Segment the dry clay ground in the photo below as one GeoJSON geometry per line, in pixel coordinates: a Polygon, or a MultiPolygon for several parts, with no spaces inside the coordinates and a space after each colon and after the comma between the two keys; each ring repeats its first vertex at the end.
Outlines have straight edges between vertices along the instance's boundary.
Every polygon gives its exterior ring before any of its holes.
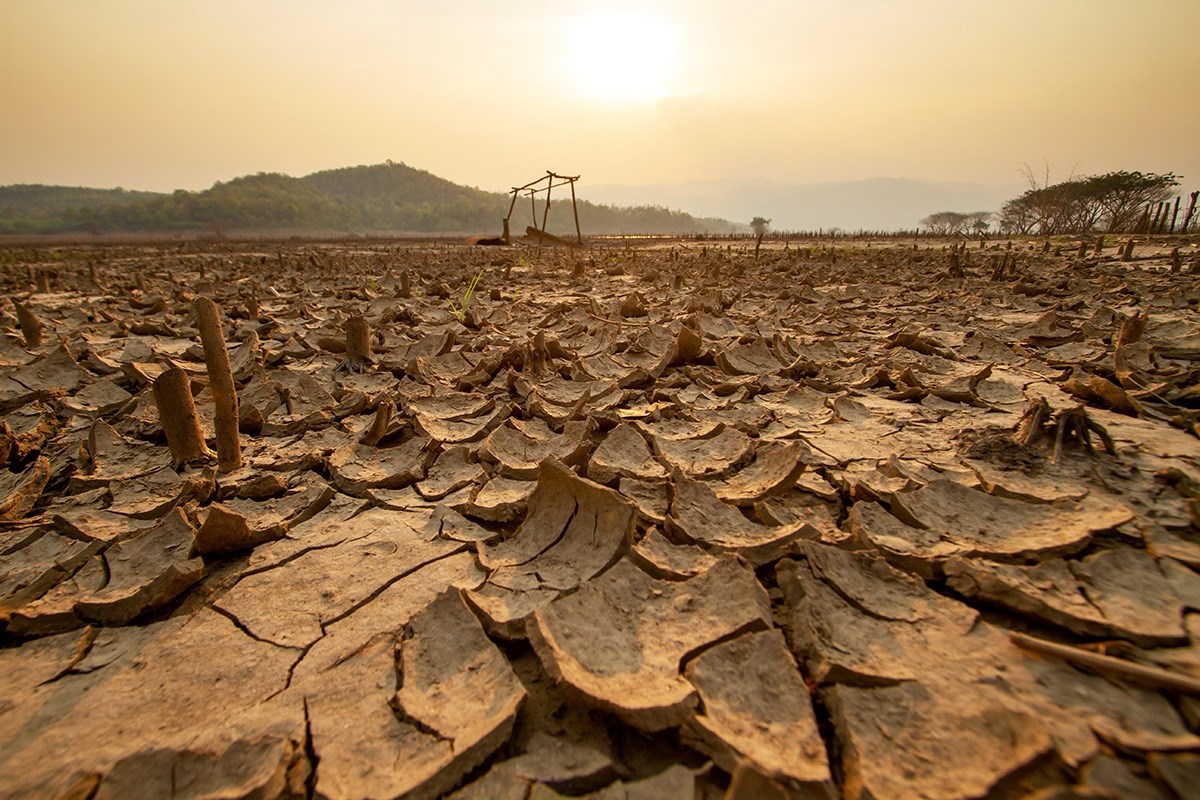
{"type": "Polygon", "coordinates": [[[1166,243],[1137,247],[1131,260],[1028,242],[947,251],[945,244],[863,243],[751,250],[694,241],[641,250],[597,247],[583,252],[438,246],[193,245],[4,250],[0,475],[0,796],[48,798],[432,798],[747,798],[1200,797],[1200,576],[1200,441],[1197,437],[1200,279],[1187,241],[1173,273],[1166,243]],[[212,446],[214,403],[194,310],[198,295],[217,303],[238,395],[242,469],[220,474],[206,455],[176,464],[160,423],[152,384],[173,364],[183,371],[212,446]],[[1048,639],[1150,668],[1133,678],[1030,649],[1048,639]],[[370,356],[346,352],[348,320],[367,321],[370,356]],[[483,270],[463,323],[449,307],[483,270]]]}

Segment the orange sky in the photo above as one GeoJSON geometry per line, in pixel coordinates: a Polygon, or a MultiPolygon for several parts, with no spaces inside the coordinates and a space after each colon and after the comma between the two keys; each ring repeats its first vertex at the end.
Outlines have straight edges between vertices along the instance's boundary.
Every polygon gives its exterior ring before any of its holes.
{"type": "Polygon", "coordinates": [[[767,177],[799,183],[883,176],[1019,184],[1021,163],[1051,166],[1054,178],[1124,169],[1180,173],[1185,189],[1200,188],[1200,3],[1195,0],[957,0],[814,0],[635,2],[384,2],[380,0],[0,0],[0,183],[44,183],[161,190],[206,188],[216,181],[265,170],[293,174],[393,159],[472,186],[502,190],[553,169],[599,185],[767,177]]]}

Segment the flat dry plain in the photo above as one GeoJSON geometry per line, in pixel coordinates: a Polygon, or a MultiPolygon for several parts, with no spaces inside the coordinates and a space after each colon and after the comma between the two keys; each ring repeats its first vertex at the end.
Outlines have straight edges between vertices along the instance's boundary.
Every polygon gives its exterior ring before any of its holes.
{"type": "MultiPolygon", "coordinates": [[[[1200,290],[1195,241],[1176,238],[1080,254],[1077,242],[1009,242],[859,241],[770,243],[757,260],[745,242],[662,241],[651,247],[596,245],[581,251],[392,242],[11,246],[2,249],[0,502],[0,796],[39,798],[757,798],[1200,797],[1200,766],[1200,430],[1200,290]],[[218,471],[214,395],[195,309],[215,301],[237,396],[241,468],[218,471]],[[171,451],[154,389],[181,375],[208,446],[171,451]],[[461,320],[453,312],[476,273],[479,285],[461,320]]],[[[168,422],[187,430],[187,403],[168,422]]]]}

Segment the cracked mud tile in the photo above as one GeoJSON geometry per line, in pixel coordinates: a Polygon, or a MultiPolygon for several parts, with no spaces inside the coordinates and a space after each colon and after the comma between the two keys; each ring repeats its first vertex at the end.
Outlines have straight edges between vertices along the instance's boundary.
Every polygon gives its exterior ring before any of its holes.
{"type": "Polygon", "coordinates": [[[238,739],[224,747],[216,746],[210,749],[192,749],[153,748],[134,753],[119,760],[100,782],[93,800],[129,800],[174,797],[251,797],[272,798],[303,795],[305,783],[290,780],[294,764],[303,754],[296,742],[279,737],[263,737],[251,739],[238,739]]]}
{"type": "Polygon", "coordinates": [[[665,479],[667,473],[664,467],[652,456],[649,445],[635,426],[623,423],[608,432],[592,454],[587,467],[588,478],[598,483],[608,485],[621,478],[631,478],[644,481],[665,479]]]}
{"type": "Polygon", "coordinates": [[[1184,606],[1154,558],[1143,551],[1123,547],[1093,553],[1077,561],[1050,558],[1035,566],[997,564],[980,559],[952,559],[946,563],[947,584],[966,597],[981,598],[1034,618],[1043,620],[1084,636],[1115,636],[1145,647],[1177,646],[1186,643],[1187,635],[1183,625],[1184,606]]]}
{"type": "Polygon", "coordinates": [[[86,623],[76,612],[76,604],[79,599],[96,594],[106,585],[110,577],[107,563],[102,555],[94,555],[72,574],[54,586],[39,598],[11,611],[5,630],[12,635],[22,637],[44,636],[83,627],[86,623]]]}
{"type": "Polygon", "coordinates": [[[561,593],[575,588],[613,564],[631,545],[636,513],[634,505],[615,491],[578,477],[560,462],[549,460],[542,463],[538,484],[529,502],[528,515],[513,535],[493,545],[485,543],[478,545],[479,562],[490,574],[486,585],[468,594],[469,601],[485,616],[489,630],[509,638],[522,637],[529,616],[561,593]]]}
{"type": "Polygon", "coordinates": [[[1015,770],[1054,751],[1063,762],[1074,768],[1098,754],[1102,741],[1121,748],[1172,749],[1200,739],[1188,733],[1178,714],[1161,694],[1083,673],[1057,660],[1029,656],[1012,645],[1005,631],[979,619],[974,611],[929,589],[920,581],[887,565],[882,559],[806,543],[804,561],[784,561],[777,574],[790,611],[787,623],[794,649],[820,686],[824,703],[832,714],[849,786],[854,771],[861,796],[920,796],[924,786],[957,786],[975,786],[975,792],[950,793],[945,796],[977,796],[1015,770]],[[987,752],[986,760],[970,755],[987,752]]]}
{"type": "Polygon", "coordinates": [[[674,493],[667,522],[667,529],[675,539],[702,546],[712,550],[738,554],[757,567],[778,559],[789,544],[801,539],[817,539],[820,533],[804,522],[774,527],[761,525],[750,520],[736,507],[720,500],[711,483],[691,480],[677,470],[672,477],[674,493]]]}
{"type": "Polygon", "coordinates": [[[744,635],[712,647],[687,664],[684,676],[697,688],[701,711],[683,724],[682,739],[713,758],[717,765],[732,776],[744,760],[766,775],[794,781],[815,796],[835,797],[835,790],[826,752],[806,686],[780,632],[771,630],[744,635]]]}
{"type": "Polygon", "coordinates": [[[102,548],[100,542],[82,541],[65,537],[50,531],[44,531],[30,542],[0,557],[0,619],[6,619],[14,611],[39,598],[73,574],[102,548]]]}
{"type": "MultiPolygon", "coordinates": [[[[104,775],[122,760],[138,754],[164,750],[184,752],[205,736],[229,737],[230,722],[280,689],[298,652],[253,640],[220,615],[204,609],[187,619],[177,619],[141,628],[121,628],[102,632],[89,653],[64,677],[24,693],[14,708],[5,714],[0,749],[5,795],[52,796],[88,773],[104,775]]],[[[231,744],[227,741],[214,752],[218,754],[231,744]]]]}
{"type": "Polygon", "coordinates": [[[448,587],[470,589],[479,585],[486,575],[477,567],[473,554],[459,552],[433,562],[397,580],[353,612],[325,626],[323,636],[312,644],[295,667],[289,686],[290,693],[312,697],[330,688],[327,673],[374,641],[384,638],[398,644],[406,624],[448,587]]]}
{"type": "Polygon", "coordinates": [[[316,780],[317,794],[330,798],[393,797],[434,798],[453,788],[467,773],[506,741],[525,693],[504,656],[489,641],[457,591],[446,592],[410,621],[411,636],[401,644],[398,655],[393,638],[377,638],[329,670],[324,688],[309,698],[314,750],[320,760],[316,780]]]}
{"type": "Polygon", "coordinates": [[[862,544],[880,550],[891,563],[926,578],[941,577],[945,561],[952,556],[987,558],[1002,561],[1068,555],[1082,551],[1097,533],[1132,520],[1133,512],[1121,503],[1090,494],[1079,502],[1056,505],[1024,502],[990,495],[948,480],[935,480],[919,490],[892,494],[891,513],[874,502],[858,502],[850,509],[849,528],[862,544]]]}
{"type": "Polygon", "coordinates": [[[306,476],[300,478],[298,485],[290,489],[274,475],[267,475],[266,485],[283,489],[273,496],[262,499],[251,499],[239,496],[211,503],[195,538],[195,549],[202,553],[227,553],[250,549],[284,537],[290,528],[310,519],[328,506],[337,493],[322,480],[306,476]]]}
{"type": "Polygon", "coordinates": [[[106,422],[99,420],[93,424],[89,431],[86,447],[92,469],[72,475],[70,482],[70,491],[74,493],[107,486],[112,482],[139,478],[170,466],[170,452],[165,448],[127,439],[106,422]]]}
{"type": "Polygon", "coordinates": [[[529,638],[549,674],[571,686],[586,703],[613,713],[638,729],[654,731],[677,725],[689,716],[697,701],[696,691],[680,674],[682,658],[732,634],[765,627],[769,602],[753,573],[729,557],[699,576],[679,583],[655,580],[626,559],[584,585],[576,592],[561,597],[536,612],[529,626],[529,638]]]}
{"type": "Polygon", "coordinates": [[[40,455],[30,466],[20,473],[13,473],[7,470],[0,471],[0,521],[10,521],[22,519],[27,516],[42,496],[43,491],[50,478],[51,468],[49,459],[40,455]]]}
{"type": "Polygon", "coordinates": [[[751,460],[755,443],[745,434],[735,428],[722,426],[712,437],[697,439],[675,439],[655,437],[651,441],[656,456],[672,470],[679,470],[690,478],[720,478],[729,476],[751,460]]]}
{"type": "Polygon", "coordinates": [[[591,448],[590,437],[596,426],[594,420],[570,420],[564,425],[563,432],[544,439],[536,438],[515,428],[509,424],[502,425],[491,433],[480,445],[479,454],[482,460],[499,465],[501,474],[511,478],[530,480],[538,478],[541,461],[551,458],[568,465],[580,464],[585,461],[591,448]]]}
{"type": "Polygon", "coordinates": [[[482,484],[486,477],[484,468],[470,459],[470,449],[465,446],[444,448],[427,472],[426,477],[415,485],[415,490],[424,501],[434,502],[443,500],[456,491],[477,484],[482,484]]]}
{"type": "Polygon", "coordinates": [[[385,522],[359,538],[348,539],[336,545],[308,550],[277,566],[247,575],[219,599],[215,605],[233,616],[257,637],[285,646],[306,647],[319,638],[325,624],[346,614],[405,574],[462,549],[464,545],[443,540],[427,540],[420,532],[428,516],[386,512],[385,522]]]}
{"type": "Polygon", "coordinates": [[[754,460],[747,466],[715,484],[714,490],[718,498],[725,502],[740,506],[751,506],[755,503],[790,489],[813,460],[811,452],[799,442],[760,441],[755,448],[754,460]]]}
{"type": "Polygon", "coordinates": [[[822,692],[832,717],[840,750],[844,798],[982,798],[1004,779],[1052,753],[1053,741],[1045,728],[1034,714],[1012,710],[965,694],[950,698],[920,683],[908,682],[894,686],[865,689],[838,685],[822,692]]]}
{"type": "Polygon", "coordinates": [[[109,546],[103,553],[109,576],[103,587],[78,599],[75,605],[77,616],[107,625],[124,625],[141,615],[167,605],[203,577],[202,559],[191,557],[192,541],[195,532],[182,511],[176,509],[166,516],[155,526],[120,540],[109,546]]]}
{"type": "Polygon", "coordinates": [[[248,559],[247,572],[252,573],[279,566],[311,550],[335,546],[342,543],[367,536],[386,528],[395,521],[394,510],[381,508],[370,508],[363,500],[336,492],[328,505],[320,512],[289,530],[284,538],[255,548],[248,559]]]}
{"type": "Polygon", "coordinates": [[[328,459],[328,465],[333,485],[340,491],[358,497],[363,497],[368,489],[399,489],[423,480],[438,451],[436,441],[427,437],[415,436],[396,446],[379,448],[354,442],[347,443],[333,452],[328,459]]]}

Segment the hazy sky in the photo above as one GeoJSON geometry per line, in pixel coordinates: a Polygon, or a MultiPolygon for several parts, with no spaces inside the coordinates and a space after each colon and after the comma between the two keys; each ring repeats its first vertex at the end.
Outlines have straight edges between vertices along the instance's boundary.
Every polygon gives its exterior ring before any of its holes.
{"type": "Polygon", "coordinates": [[[1051,165],[1054,178],[1122,169],[1181,173],[1185,189],[1200,188],[1200,0],[768,0],[737,3],[724,0],[553,2],[439,0],[0,0],[0,183],[43,183],[164,190],[201,188],[248,173],[273,170],[293,175],[393,159],[468,185],[503,190],[551,170],[584,176],[580,185],[771,177],[789,183],[886,177],[995,183],[1020,183],[1020,164],[1051,165]]]}

